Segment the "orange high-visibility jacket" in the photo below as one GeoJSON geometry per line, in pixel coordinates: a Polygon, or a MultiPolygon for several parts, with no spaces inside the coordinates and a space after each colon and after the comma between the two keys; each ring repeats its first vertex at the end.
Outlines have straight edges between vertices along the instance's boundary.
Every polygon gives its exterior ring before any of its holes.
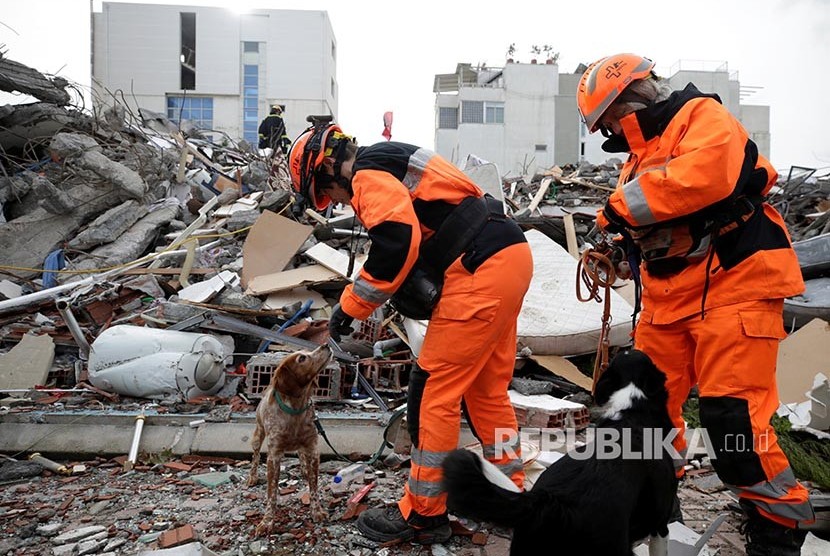
{"type": "MultiPolygon", "coordinates": [[[[350,316],[363,320],[395,293],[409,273],[418,258],[420,245],[437,231],[450,213],[466,197],[483,197],[483,191],[455,166],[432,151],[400,142],[384,142],[358,149],[353,167],[351,206],[367,230],[372,243],[367,260],[354,283],[347,286],[340,299],[342,309],[350,316]]],[[[515,226],[506,231],[502,227],[490,234],[487,226],[475,240],[475,249],[467,250],[461,261],[470,273],[494,253],[509,245],[526,241],[520,229],[515,226]]]]}
{"type": "Polygon", "coordinates": [[[682,91],[676,91],[665,101],[621,118],[624,136],[615,140],[625,143],[630,154],[621,172],[617,188],[598,215],[597,222],[603,230],[628,232],[640,249],[644,260],[642,267],[643,307],[641,318],[656,324],[668,324],[700,312],[702,295],[706,286],[705,308],[712,308],[742,301],[781,298],[799,294],[804,287],[798,262],[782,217],[772,206],[762,200],[777,179],[776,171],[757,149],[742,126],[720,103],[716,95],[703,95],[691,83],[682,91]],[[710,282],[706,285],[707,266],[710,282]]]}

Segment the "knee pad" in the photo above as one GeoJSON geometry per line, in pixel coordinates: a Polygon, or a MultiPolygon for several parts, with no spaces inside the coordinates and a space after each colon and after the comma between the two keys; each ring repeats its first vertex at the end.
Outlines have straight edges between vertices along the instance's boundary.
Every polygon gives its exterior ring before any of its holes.
{"type": "Polygon", "coordinates": [[[701,397],[699,407],[700,421],[709,439],[713,466],[724,483],[735,486],[749,486],[767,480],[759,455],[754,451],[754,439],[750,414],[747,400],[733,397],[701,397]]]}

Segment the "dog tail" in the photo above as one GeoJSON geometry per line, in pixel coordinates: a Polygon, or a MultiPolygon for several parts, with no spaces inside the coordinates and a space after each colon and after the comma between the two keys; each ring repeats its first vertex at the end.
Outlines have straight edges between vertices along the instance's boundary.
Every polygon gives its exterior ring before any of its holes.
{"type": "Polygon", "coordinates": [[[479,521],[484,521],[507,527],[514,527],[519,524],[534,519],[537,496],[531,492],[522,492],[494,465],[471,451],[460,449],[450,453],[443,461],[443,482],[447,495],[447,508],[451,513],[479,521]]]}

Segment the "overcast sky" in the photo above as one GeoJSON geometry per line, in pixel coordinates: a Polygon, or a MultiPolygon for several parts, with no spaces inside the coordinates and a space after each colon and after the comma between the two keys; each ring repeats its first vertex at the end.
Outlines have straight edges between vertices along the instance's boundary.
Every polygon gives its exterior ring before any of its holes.
{"type": "MultiPolygon", "coordinates": [[[[678,62],[706,64],[707,69],[726,61],[730,72],[737,72],[742,85],[760,88],[743,102],[771,106],[772,163],[781,171],[793,165],[830,168],[830,0],[697,0],[693,2],[630,0],[512,1],[496,3],[473,1],[308,0],[304,1],[213,0],[168,2],[143,0],[148,3],[254,8],[328,10],[338,46],[339,120],[344,129],[365,145],[382,140],[382,116],[384,111],[394,111],[393,139],[432,147],[434,134],[434,74],[454,72],[457,62],[503,66],[508,45],[516,43],[516,60],[528,62],[532,45],[551,45],[559,54],[560,72],[573,72],[577,66],[616,52],[634,52],[655,60],[657,73],[666,77],[678,62]]],[[[101,0],[3,0],[0,15],[0,40],[8,57],[47,73],[60,75],[88,87],[90,80],[90,7],[100,10],[101,0]]],[[[0,104],[10,102],[5,95],[0,104]]]]}

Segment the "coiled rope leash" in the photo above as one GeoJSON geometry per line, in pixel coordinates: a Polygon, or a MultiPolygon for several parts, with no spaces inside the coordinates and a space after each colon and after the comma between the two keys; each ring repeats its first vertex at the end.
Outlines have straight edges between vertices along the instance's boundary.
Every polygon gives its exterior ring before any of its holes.
{"type": "Polygon", "coordinates": [[[612,317],[610,301],[611,287],[616,280],[615,266],[607,254],[611,252],[607,247],[601,245],[597,248],[589,248],[582,253],[577,266],[576,295],[580,301],[585,302],[593,300],[604,303],[601,327],[593,372],[593,380],[591,392],[593,396],[599,378],[609,365],[609,334],[612,317]],[[581,284],[588,288],[587,295],[583,296],[581,284]],[[604,289],[601,297],[599,289],[604,289]]]}

